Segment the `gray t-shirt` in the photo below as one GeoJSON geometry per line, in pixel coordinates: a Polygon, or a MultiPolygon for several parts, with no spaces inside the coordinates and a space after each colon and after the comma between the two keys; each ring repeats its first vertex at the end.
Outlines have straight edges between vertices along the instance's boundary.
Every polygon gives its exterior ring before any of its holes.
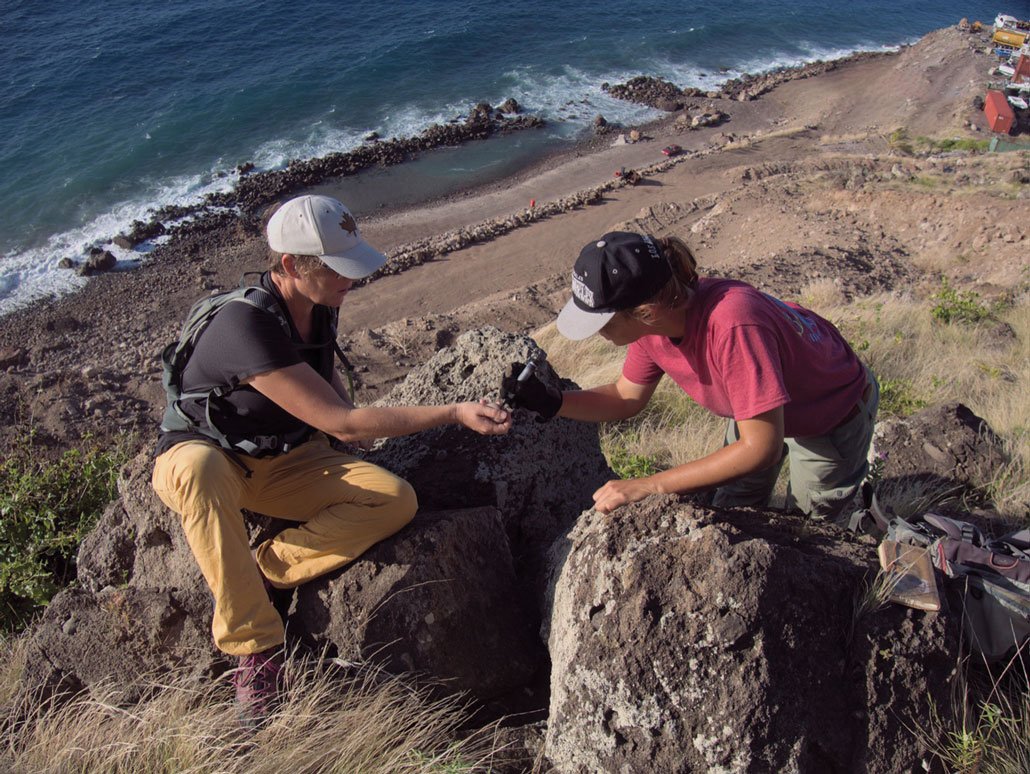
{"type": "MultiPolygon", "coordinates": [[[[335,314],[330,308],[318,305],[314,310],[315,344],[304,344],[290,319],[291,336],[287,336],[277,316],[249,304],[233,302],[220,309],[201,336],[183,372],[182,381],[183,392],[209,389],[213,386],[235,384],[249,377],[305,362],[327,381],[331,381],[334,366],[335,314]]],[[[257,436],[288,436],[312,429],[248,385],[234,389],[224,397],[210,399],[210,411],[213,424],[232,441],[257,436]]],[[[161,433],[157,449],[158,455],[184,440],[210,438],[202,434],[185,431],[161,433]]],[[[181,402],[182,410],[200,425],[206,425],[205,400],[181,402]]],[[[285,311],[285,304],[266,271],[259,284],[274,295],[285,311]]]]}

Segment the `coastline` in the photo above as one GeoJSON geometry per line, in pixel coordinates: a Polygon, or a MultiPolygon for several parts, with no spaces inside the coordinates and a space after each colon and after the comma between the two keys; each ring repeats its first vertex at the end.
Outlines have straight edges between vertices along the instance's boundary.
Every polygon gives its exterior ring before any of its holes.
{"type": "MultiPolygon", "coordinates": [[[[947,27],[898,52],[862,54],[800,71],[751,99],[699,98],[729,115],[722,124],[691,129],[678,110],[640,127],[641,142],[613,146],[617,131],[557,149],[511,175],[456,193],[358,216],[364,237],[389,255],[422,252],[421,257],[348,296],[341,323],[341,341],[370,365],[361,375],[363,400],[373,399],[464,326],[490,324],[525,332],[546,323],[564,300],[564,274],[581,244],[616,225],[686,232],[710,268],[726,272],[770,251],[780,212],[755,203],[734,208],[718,203],[766,174],[803,174],[822,158],[854,159],[890,180],[894,163],[862,161],[885,151],[883,127],[956,127],[977,117],[969,107],[969,94],[941,88],[952,82],[968,86],[984,68],[976,39],[947,27]],[[724,235],[739,233],[758,242],[752,246],[696,228],[721,211],[739,219],[724,235]],[[622,167],[646,172],[636,187],[612,177],[622,167]],[[758,207],[770,222],[756,229],[748,212],[758,207]],[[666,159],[662,147],[679,144],[685,153],[666,159]]],[[[265,266],[265,243],[255,220],[222,213],[200,220],[203,226],[152,252],[138,269],[97,275],[81,290],[0,317],[0,395],[4,395],[6,424],[11,428],[28,419],[38,423],[46,442],[61,446],[90,431],[103,436],[132,427],[149,433],[164,398],[159,379],[161,346],[176,336],[185,308],[203,294],[237,285],[242,272],[265,266]]],[[[791,222],[785,232],[821,245],[838,238],[822,232],[829,226],[791,222]]],[[[896,251],[892,241],[878,238],[887,252],[896,251]]]]}
{"type": "MultiPolygon", "coordinates": [[[[211,231],[227,224],[235,212],[244,223],[255,221],[265,206],[288,196],[315,190],[331,193],[347,202],[361,221],[504,188],[565,160],[604,148],[614,134],[636,129],[646,133],[668,124],[682,110],[755,99],[779,84],[834,69],[848,62],[885,55],[884,51],[857,51],[836,60],[817,60],[793,67],[780,67],[725,80],[706,93],[694,88],[683,89],[681,102],[670,107],[666,99],[634,99],[632,94],[619,96],[622,102],[672,111],[644,123],[608,125],[603,132],[571,139],[554,134],[540,118],[523,112],[511,98],[494,108],[482,102],[444,124],[435,124],[416,136],[382,140],[373,134],[358,148],[290,162],[285,168],[256,172],[248,161],[237,166],[238,177],[229,191],[209,193],[190,204],[153,206],[146,220],[136,220],[120,232],[94,241],[79,259],[65,256],[61,264],[88,278],[108,270],[129,271],[158,259],[182,233],[211,231]],[[394,178],[381,183],[378,198],[368,195],[378,178],[394,178]],[[503,144],[528,145],[528,151],[516,146],[508,153],[503,144]],[[470,165],[469,175],[459,171],[470,165]],[[541,129],[551,137],[540,138],[541,129]]],[[[3,316],[54,295],[45,293],[21,303],[8,299],[3,316]]],[[[84,281],[76,279],[65,292],[80,292],[84,281]]],[[[614,94],[620,87],[603,84],[604,90],[614,94]]],[[[644,75],[631,80],[657,80],[644,75]]],[[[57,281],[57,287],[68,286],[68,281],[57,281]]]]}

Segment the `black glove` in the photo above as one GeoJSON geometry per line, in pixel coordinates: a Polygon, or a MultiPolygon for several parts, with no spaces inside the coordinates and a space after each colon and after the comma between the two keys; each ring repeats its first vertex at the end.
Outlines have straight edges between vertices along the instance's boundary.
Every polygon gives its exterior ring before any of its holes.
{"type": "Polygon", "coordinates": [[[549,387],[533,374],[523,382],[516,381],[524,368],[524,363],[516,362],[511,365],[511,373],[502,379],[500,393],[502,403],[517,408],[525,408],[538,414],[538,421],[547,421],[554,417],[561,408],[563,397],[560,391],[549,387]]]}

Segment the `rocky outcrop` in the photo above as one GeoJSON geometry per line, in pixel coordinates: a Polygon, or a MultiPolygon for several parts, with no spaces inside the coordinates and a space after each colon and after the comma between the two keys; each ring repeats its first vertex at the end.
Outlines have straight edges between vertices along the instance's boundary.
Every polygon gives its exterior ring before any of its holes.
{"type": "Polygon", "coordinates": [[[78,580],[86,591],[98,593],[107,588],[127,587],[156,591],[182,591],[206,594],[206,586],[186,541],[177,516],[162,503],[150,485],[154,446],[151,442],[124,469],[118,483],[119,498],[108,506],[95,529],[90,532],[82,542],[77,557],[78,580]]]}
{"type": "Polygon", "coordinates": [[[701,107],[685,110],[676,117],[673,125],[680,131],[688,131],[701,129],[722,124],[729,119],[729,115],[709,104],[705,104],[701,107]]]}
{"type": "MultiPolygon", "coordinates": [[[[548,724],[510,730],[521,760],[543,754],[557,771],[912,771],[925,751],[908,729],[927,726],[932,705],[945,714],[958,645],[958,616],[887,605],[871,591],[877,566],[873,544],[790,515],[746,510],[719,511],[685,498],[658,495],[604,516],[588,508],[594,488],[611,476],[592,425],[558,420],[542,423],[517,410],[512,432],[489,438],[445,427],[383,442],[367,457],[410,479],[422,506],[412,523],[337,572],[272,597],[286,620],[290,641],[350,662],[373,661],[393,672],[416,673],[478,700],[492,712],[547,709],[548,724]]],[[[79,588],[58,594],[29,636],[25,696],[38,697],[117,684],[119,701],[132,702],[164,671],[186,669],[207,680],[231,665],[210,643],[211,600],[177,522],[150,489],[151,452],[147,449],[127,467],[119,483],[120,496],[82,546],[78,558],[79,588]]],[[[537,347],[529,338],[485,328],[464,334],[415,371],[378,405],[422,404],[493,398],[511,362],[526,359],[537,347]]],[[[963,470],[988,451],[974,445],[988,433],[964,407],[952,406],[910,418],[889,438],[902,449],[917,448],[916,437],[949,454],[952,470],[963,470]]],[[[284,523],[248,513],[252,543],[281,529],[284,523]]],[[[898,455],[890,474],[903,477],[922,463],[898,455]]],[[[566,386],[545,363],[537,372],[549,384],[566,386]]]]}
{"type": "Polygon", "coordinates": [[[32,629],[26,649],[26,666],[21,682],[24,696],[31,702],[39,702],[55,696],[95,690],[126,703],[139,699],[157,677],[170,671],[189,674],[198,679],[211,677],[225,670],[227,661],[213,646],[210,633],[211,604],[206,588],[160,590],[127,586],[108,586],[96,593],[81,589],[66,589],[50,602],[41,621],[32,629]]]}
{"type": "Polygon", "coordinates": [[[421,673],[445,682],[448,688],[488,700],[530,684],[547,660],[531,623],[534,619],[518,589],[511,549],[497,510],[491,507],[421,513],[406,531],[403,539],[385,541],[369,550],[342,573],[316,580],[298,589],[295,609],[290,618],[291,625],[318,646],[330,645],[343,659],[356,662],[375,661],[395,673],[421,673]]]}
{"type": "MultiPolygon", "coordinates": [[[[496,506],[519,564],[520,574],[536,587],[542,587],[543,558],[552,542],[570,527],[582,511],[592,503],[591,494],[613,475],[599,449],[596,426],[560,419],[538,424],[531,414],[518,409],[511,432],[501,437],[480,436],[449,426],[390,441],[367,456],[369,460],[398,473],[413,484],[424,508],[496,506]]],[[[436,404],[459,400],[497,399],[501,378],[507,374],[511,362],[524,361],[537,347],[529,338],[486,328],[461,335],[451,347],[442,349],[377,405],[436,404]]],[[[546,361],[536,373],[548,385],[569,387],[571,383],[562,383],[546,361]]]]}
{"type": "Polygon", "coordinates": [[[882,56],[880,52],[860,52],[843,58],[831,61],[817,61],[795,67],[779,68],[762,74],[746,74],[738,78],[731,79],[723,83],[720,88],[720,95],[725,98],[740,101],[747,101],[755,99],[784,83],[795,80],[804,79],[835,70],[847,62],[856,61],[882,56]]]}
{"type": "Polygon", "coordinates": [[[642,75],[630,79],[627,83],[611,85],[607,83],[602,84],[602,90],[617,98],[645,105],[668,112],[672,112],[683,109],[687,99],[703,96],[703,92],[695,88],[681,89],[665,79],[642,75]]]}
{"type": "Polygon", "coordinates": [[[558,547],[548,637],[552,666],[550,707],[545,752],[558,771],[905,771],[917,763],[920,750],[905,724],[917,726],[928,720],[932,700],[946,707],[946,677],[953,666],[956,643],[943,618],[894,606],[864,611],[858,600],[875,561],[872,547],[840,541],[838,535],[811,527],[802,539],[792,521],[746,511],[720,512],[657,496],[608,516],[587,512],[558,547]]]}
{"type": "Polygon", "coordinates": [[[759,74],[746,74],[738,78],[729,79],[722,83],[718,91],[708,92],[692,87],[682,89],[664,79],[642,75],[632,78],[625,83],[612,85],[603,82],[601,89],[617,98],[670,112],[680,110],[692,99],[704,97],[717,97],[738,101],[754,100],[782,84],[790,81],[808,78],[835,70],[846,62],[861,60],[884,55],[877,52],[860,52],[847,57],[831,61],[817,61],[794,67],[786,67],[759,74]]]}
{"type": "MultiPolygon", "coordinates": [[[[281,600],[291,636],[344,658],[377,660],[396,670],[420,672],[485,700],[537,680],[547,661],[536,637],[543,559],[547,549],[589,503],[591,493],[610,475],[592,425],[562,421],[540,424],[520,412],[516,426],[507,436],[487,438],[459,428],[443,428],[385,442],[367,457],[410,479],[419,495],[421,512],[409,526],[350,565],[281,600]],[[557,450],[554,458],[541,454],[541,449],[557,450]]],[[[131,697],[136,678],[190,659],[199,671],[212,674],[229,666],[210,641],[211,600],[177,520],[151,490],[152,445],[128,464],[119,482],[119,495],[81,546],[78,557],[79,589],[58,594],[31,637],[29,685],[54,690],[88,689],[107,678],[126,682],[125,695],[131,697]],[[135,620],[148,631],[134,638],[128,623],[135,620]]],[[[512,361],[526,358],[535,346],[529,338],[486,329],[466,334],[408,377],[382,404],[441,403],[494,396],[512,361]]],[[[252,543],[283,528],[286,523],[248,513],[252,543]]],[[[558,377],[546,366],[541,377],[555,384],[558,377]]]]}
{"type": "Polygon", "coordinates": [[[904,418],[894,418],[878,425],[874,444],[881,459],[883,479],[895,487],[905,485],[916,491],[920,482],[937,491],[954,494],[976,490],[990,481],[995,471],[1006,462],[1007,456],[1000,440],[985,421],[960,402],[924,409],[904,418]]]}
{"type": "Polygon", "coordinates": [[[87,256],[83,261],[79,262],[69,258],[62,259],[59,263],[60,268],[74,269],[79,276],[88,277],[109,271],[117,265],[117,259],[110,251],[94,246],[89,249],[87,256]]]}

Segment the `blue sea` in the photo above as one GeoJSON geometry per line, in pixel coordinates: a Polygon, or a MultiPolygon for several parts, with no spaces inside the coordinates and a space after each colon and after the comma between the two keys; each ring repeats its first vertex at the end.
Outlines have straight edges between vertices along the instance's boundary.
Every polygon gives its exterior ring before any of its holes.
{"type": "Polygon", "coordinates": [[[294,0],[290,3],[232,0],[98,0],[88,3],[0,0],[0,41],[5,54],[0,83],[0,315],[86,281],[56,267],[61,258],[81,258],[91,245],[103,245],[154,206],[192,203],[207,193],[231,188],[238,164],[252,161],[260,171],[281,168],[288,160],[350,150],[373,130],[383,138],[412,136],[429,126],[465,114],[476,101],[497,104],[510,96],[549,126],[443,155],[435,166],[416,165],[402,187],[357,204],[357,210],[429,196],[498,177],[587,131],[595,114],[628,124],[658,117],[653,111],[609,98],[600,87],[641,74],[659,75],[681,86],[710,87],[737,75],[867,50],[890,50],[964,17],[991,22],[999,11],[1024,16],[1026,0],[996,3],[910,0],[678,2],[526,0],[504,3],[469,0],[386,0],[376,4],[323,0],[294,0]]]}

